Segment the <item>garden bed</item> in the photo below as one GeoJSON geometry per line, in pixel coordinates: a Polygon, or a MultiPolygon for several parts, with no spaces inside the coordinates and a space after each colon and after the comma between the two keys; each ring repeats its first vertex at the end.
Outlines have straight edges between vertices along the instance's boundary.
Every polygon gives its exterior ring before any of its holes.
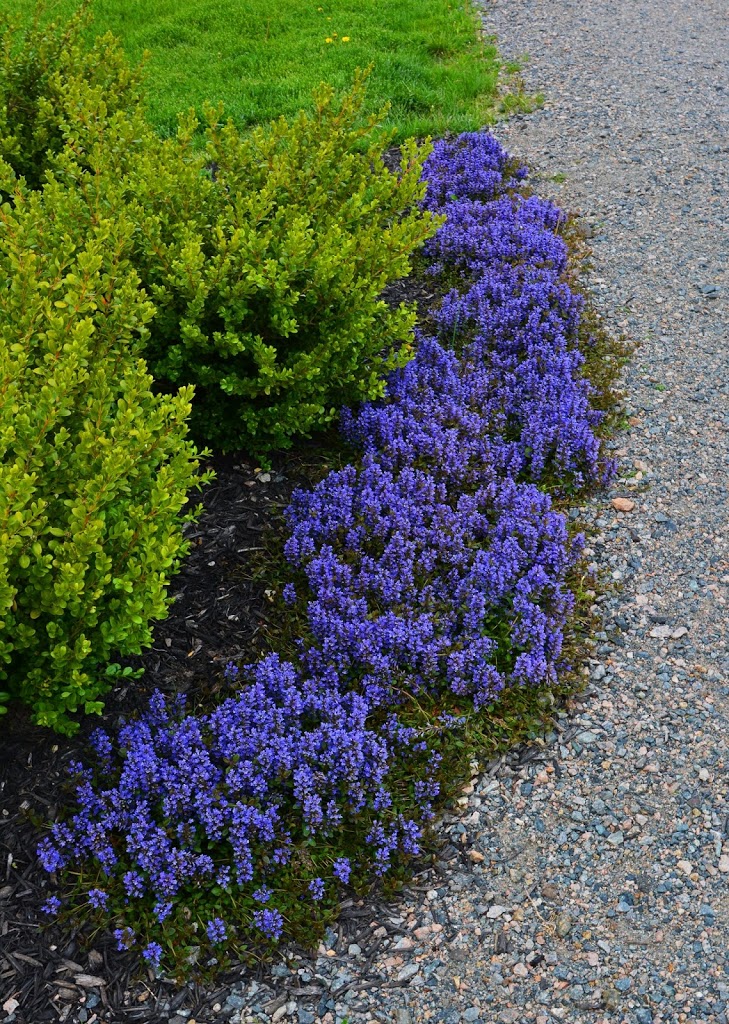
{"type": "MultiPolygon", "coordinates": [[[[188,697],[188,711],[207,710],[235,692],[234,677],[226,678],[224,667],[232,661],[251,661],[268,651],[282,616],[274,611],[278,595],[271,587],[270,570],[278,577],[281,568],[278,550],[286,528],[282,516],[296,485],[310,486],[320,477],[326,481],[324,457],[346,461],[347,451],[340,445],[324,453],[314,445],[274,462],[265,472],[246,459],[231,457],[214,460],[218,479],[205,490],[201,521],[187,529],[194,546],[171,590],[177,596],[168,619],[157,627],[153,648],[139,659],[129,659],[125,667],[145,669],[141,680],[118,686],[107,701],[102,723],[113,734],[120,717],[143,711],[155,689],[171,697],[182,692],[188,697]]],[[[169,1004],[170,981],[161,978],[151,984],[156,993],[130,1010],[129,1005],[142,997],[154,975],[138,983],[139,955],[121,950],[108,933],[91,927],[39,930],[42,906],[48,894],[47,877],[36,860],[37,825],[53,817],[64,801],[65,770],[72,761],[82,760],[90,732],[98,722],[86,720],[79,736],[72,741],[49,737],[17,717],[9,722],[12,738],[4,767],[2,841],[12,857],[2,895],[11,909],[2,922],[9,953],[3,975],[28,1021],[53,1020],[64,1003],[77,1002],[87,987],[109,1005],[109,1012],[123,1014],[125,1019],[154,1020],[161,1000],[169,1004]]],[[[214,1004],[220,989],[192,982],[177,994],[195,1014],[214,1004]]],[[[351,898],[344,903],[344,928],[348,919],[355,937],[358,924],[371,902],[356,904],[351,898]]],[[[428,277],[393,291],[434,295],[428,277]]],[[[527,727],[533,729],[541,714],[534,706],[527,727]]],[[[542,721],[548,720],[549,712],[541,708],[542,721]]]]}
{"type": "Polygon", "coordinates": [[[362,126],[363,76],[338,108],[326,87],[317,93],[317,115],[244,138],[210,112],[206,157],[195,151],[193,120],[164,144],[146,126],[137,80],[111,40],[100,44],[119,83],[110,114],[96,57],[42,40],[70,83],[51,89],[28,133],[51,177],[16,144],[27,127],[15,107],[4,172],[7,266],[17,285],[3,297],[19,342],[4,347],[7,379],[29,412],[5,426],[10,534],[4,630],[9,689],[33,706],[34,720],[70,733],[81,707],[87,712],[74,739],[47,736],[12,704],[0,768],[6,877],[0,880],[1,977],[15,1020],[65,1019],[74,1002],[127,1019],[154,1020],[174,982],[195,1013],[214,1002],[213,981],[314,939],[336,915],[354,937],[382,891],[396,889],[431,853],[438,811],[477,762],[537,734],[572,684],[594,582],[582,563],[579,527],[563,514],[574,499],[609,480],[614,468],[601,449],[622,351],[608,340],[579,291],[580,244],[570,219],[524,187],[525,170],[485,132],[439,140],[425,162],[410,143],[396,165],[362,126]],[[104,666],[112,650],[136,650],[168,577],[175,600],[146,653],[108,667],[113,686],[100,720],[90,715],[103,688],[83,664],[104,666]],[[174,521],[198,469],[196,452],[184,439],[193,385],[199,385],[191,420],[196,435],[234,453],[212,457],[199,520],[174,521]],[[277,445],[334,424],[341,410],[341,432],[272,456],[277,445]],[[381,291],[422,246],[417,275],[381,291]],[[61,500],[69,481],[87,481],[82,503],[61,500]],[[49,492],[32,509],[14,479],[49,492]],[[40,413],[31,397],[39,375],[48,374],[40,413]],[[248,437],[263,466],[235,452],[248,437]],[[55,246],[62,255],[65,278],[46,259],[55,246]],[[138,344],[162,388],[153,393],[138,344]],[[89,110],[71,128],[79,92],[89,110]],[[87,462],[60,459],[63,442],[87,462]],[[418,328],[413,314],[400,301],[418,299],[418,328]],[[178,575],[175,555],[191,547],[178,575]]]}
{"type": "MultiPolygon", "coordinates": [[[[126,666],[144,669],[142,677],[114,688],[107,698],[103,715],[84,718],[80,732],[70,740],[33,725],[29,713],[16,706],[3,722],[3,741],[0,751],[0,929],[4,966],[0,975],[0,993],[19,1001],[23,1022],[56,1021],[63,1007],[78,1002],[86,990],[74,984],[76,974],[104,975],[103,1002],[120,1014],[125,1003],[148,991],[148,982],[140,983],[137,954],[120,954],[111,936],[100,934],[88,949],[77,941],[74,930],[49,928],[40,908],[47,897],[47,876],[37,860],[38,825],[52,817],[63,804],[68,791],[68,763],[86,757],[89,734],[100,725],[113,729],[120,717],[142,712],[155,689],[170,695],[186,692],[193,706],[208,703],[222,693],[224,664],[232,657],[252,658],[257,646],[265,648],[265,636],[271,607],[266,595],[265,567],[258,556],[295,485],[306,481],[307,471],[295,457],[279,461],[264,475],[249,461],[231,457],[214,461],[217,478],[203,493],[204,514],[191,531],[195,543],[171,589],[176,598],[168,618],[157,627],[153,646],[140,657],[124,661],[126,666]],[[72,960],[77,967],[63,969],[72,960]]],[[[154,1020],[157,1012],[154,997],[123,1019],[154,1020]]],[[[169,982],[155,986],[160,1000],[169,994],[169,982]]],[[[195,987],[184,995],[194,1003],[195,987]]],[[[214,992],[204,1003],[215,1003],[214,992]]]]}

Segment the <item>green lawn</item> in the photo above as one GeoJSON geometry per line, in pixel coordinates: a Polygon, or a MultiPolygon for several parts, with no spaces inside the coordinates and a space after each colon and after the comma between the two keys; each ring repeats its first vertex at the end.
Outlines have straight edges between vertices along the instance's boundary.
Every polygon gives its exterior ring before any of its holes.
{"type": "MultiPolygon", "coordinates": [[[[495,47],[480,37],[479,20],[468,0],[203,0],[90,0],[94,18],[91,35],[110,29],[120,37],[131,59],[136,61],[149,49],[148,78],[151,120],[164,134],[174,128],[178,111],[193,106],[199,109],[205,100],[223,100],[227,113],[242,125],[265,121],[281,114],[289,115],[310,104],[311,89],[324,79],[340,91],[351,84],[355,67],[374,66],[369,88],[369,108],[377,109],[388,99],[392,104],[391,122],[400,137],[476,129],[491,121],[496,104],[497,58],[495,47]]],[[[0,19],[8,15],[22,22],[31,19],[31,0],[0,0],[0,19]]],[[[46,6],[50,16],[64,18],[77,8],[75,0],[51,0],[46,6]]]]}

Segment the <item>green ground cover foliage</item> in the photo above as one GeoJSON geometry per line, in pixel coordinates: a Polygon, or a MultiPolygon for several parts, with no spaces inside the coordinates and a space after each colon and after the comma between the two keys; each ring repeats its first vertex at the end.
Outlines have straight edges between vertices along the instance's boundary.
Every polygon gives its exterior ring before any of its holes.
{"type": "MultiPolygon", "coordinates": [[[[206,101],[224,102],[227,114],[241,127],[313,109],[312,91],[323,80],[339,91],[349,88],[356,68],[374,65],[364,114],[380,110],[386,100],[393,104],[386,123],[396,131],[397,139],[478,129],[492,119],[496,105],[498,62],[495,46],[481,36],[479,19],[469,0],[195,0],[89,0],[94,23],[85,30],[87,43],[97,34],[111,30],[120,39],[133,65],[149,50],[147,101],[150,122],[163,134],[175,133],[178,113],[193,106],[200,116],[206,101]]],[[[27,26],[33,19],[33,4],[25,0],[0,0],[0,14],[27,26]]],[[[49,0],[43,17],[63,20],[76,10],[79,0],[49,0]]]]}

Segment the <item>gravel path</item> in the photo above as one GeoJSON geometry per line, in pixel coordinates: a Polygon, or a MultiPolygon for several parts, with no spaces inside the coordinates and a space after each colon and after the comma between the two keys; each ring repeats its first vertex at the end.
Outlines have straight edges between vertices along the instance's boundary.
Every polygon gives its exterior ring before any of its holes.
{"type": "MultiPolygon", "coordinates": [[[[530,53],[525,85],[547,97],[544,109],[500,126],[499,138],[534,169],[537,189],[583,215],[594,232],[593,289],[608,323],[642,345],[626,377],[630,430],[617,441],[622,478],[607,498],[583,511],[595,525],[594,560],[611,572],[621,590],[600,602],[605,623],[593,653],[590,687],[545,743],[509,756],[467,787],[458,816],[445,822],[452,835],[436,874],[423,877],[403,901],[359,920],[360,939],[348,929],[330,933],[318,956],[292,972],[280,963],[266,983],[246,981],[226,990],[196,1023],[279,1021],[367,1024],[571,1022],[728,1022],[729,1010],[729,495],[729,25],[725,0],[500,0],[483,15],[507,57],[530,53]],[[635,502],[631,512],[615,511],[616,496],[635,502]]],[[[170,1009],[159,1018],[194,1024],[190,1011],[170,1009]]],[[[101,1020],[91,1004],[67,1020],[101,1020]]]]}
{"type": "Polygon", "coordinates": [[[641,346],[626,376],[630,430],[617,441],[622,477],[610,495],[585,511],[594,524],[593,557],[619,581],[620,593],[602,600],[604,623],[591,664],[591,688],[548,745],[525,752],[475,780],[459,818],[447,823],[454,837],[440,880],[429,880],[392,914],[402,936],[392,939],[393,920],[382,919],[382,948],[369,960],[331,935],[330,947],[303,977],[316,988],[318,973],[338,995],[301,996],[268,1011],[273,1019],[367,1022],[588,1022],[728,1021],[729,1007],[729,436],[729,20],[725,0],[501,0],[485,7],[485,22],[508,58],[529,52],[525,85],[547,97],[544,109],[499,127],[501,141],[536,170],[537,190],[582,213],[593,229],[595,264],[592,286],[604,317],[641,346]],[[631,513],[613,509],[615,496],[634,501],[631,513]]]}

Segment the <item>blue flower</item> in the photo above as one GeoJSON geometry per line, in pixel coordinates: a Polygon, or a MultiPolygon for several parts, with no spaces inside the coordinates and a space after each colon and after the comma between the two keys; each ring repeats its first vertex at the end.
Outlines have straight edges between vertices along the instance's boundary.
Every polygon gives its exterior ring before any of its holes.
{"type": "Polygon", "coordinates": [[[165,901],[156,903],[153,909],[156,918],[161,924],[172,912],[174,907],[172,900],[165,901]]]}
{"type": "Polygon", "coordinates": [[[225,923],[221,918],[217,917],[207,922],[206,929],[209,940],[214,944],[222,943],[226,940],[228,936],[225,923]]]}
{"type": "Polygon", "coordinates": [[[106,910],[108,906],[108,897],[107,893],[99,889],[93,888],[88,891],[88,897],[90,905],[95,909],[106,910]]]}
{"type": "Polygon", "coordinates": [[[153,941],[148,944],[142,951],[143,958],[155,969],[159,968],[163,952],[161,945],[153,941]]]}
{"type": "Polygon", "coordinates": [[[349,880],[351,872],[351,866],[348,858],[337,858],[333,864],[333,873],[335,877],[339,879],[342,883],[347,884],[349,880]]]}
{"type": "Polygon", "coordinates": [[[126,892],[129,897],[140,897],[144,895],[145,891],[145,885],[144,880],[136,871],[129,871],[124,873],[123,878],[123,884],[126,892]]]}
{"type": "Polygon", "coordinates": [[[282,916],[278,910],[266,909],[265,910],[255,911],[253,915],[254,924],[267,938],[273,941],[277,941],[281,936],[283,929],[283,920],[282,916]]]}
{"type": "Polygon", "coordinates": [[[114,930],[113,934],[115,939],[117,940],[117,948],[120,952],[128,949],[135,945],[136,941],[136,936],[132,928],[126,927],[114,930]]]}
{"type": "Polygon", "coordinates": [[[48,897],[41,907],[42,912],[51,915],[55,916],[61,908],[61,901],[57,896],[53,895],[48,897]]]}
{"type": "Polygon", "coordinates": [[[314,901],[319,901],[323,899],[325,894],[325,884],[321,878],[314,878],[309,883],[308,888],[314,901]]]}

